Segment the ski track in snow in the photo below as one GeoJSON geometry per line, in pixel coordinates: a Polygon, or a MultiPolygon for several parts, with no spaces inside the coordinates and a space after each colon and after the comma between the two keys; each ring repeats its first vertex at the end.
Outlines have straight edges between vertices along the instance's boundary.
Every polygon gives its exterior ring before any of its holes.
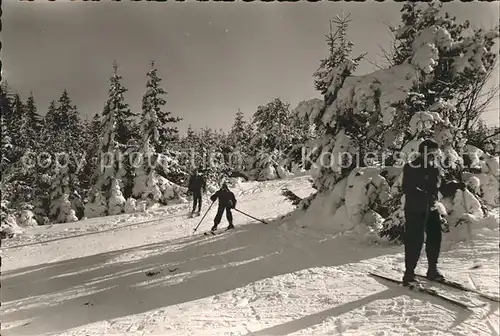
{"type": "MultiPolygon", "coordinates": [[[[499,313],[498,304],[480,299],[474,294],[446,289],[446,294],[467,303],[487,302],[487,306],[466,312],[439,299],[412,292],[366,275],[370,271],[400,278],[404,263],[402,246],[385,246],[368,244],[349,234],[337,237],[308,228],[260,224],[238,213],[234,213],[236,229],[215,237],[191,235],[200,218],[171,217],[180,212],[187,213],[190,205],[176,205],[157,209],[141,215],[123,215],[28,230],[28,237],[21,236],[2,248],[2,335],[38,335],[49,334],[75,336],[100,335],[446,335],[498,335],[499,313]],[[150,278],[144,274],[149,271],[154,272],[150,278]]],[[[447,277],[493,295],[499,296],[499,242],[497,230],[495,235],[489,235],[470,244],[454,244],[452,250],[443,252],[440,264],[447,277]],[[473,264],[481,264],[480,268],[472,269],[473,264]]],[[[240,210],[262,219],[278,218],[294,208],[280,194],[283,186],[305,198],[311,191],[307,177],[274,181],[244,183],[235,189],[240,210]]],[[[199,229],[200,234],[210,228],[215,212],[215,205],[199,229]]],[[[425,273],[426,260],[424,252],[418,271],[425,273]]],[[[224,218],[221,227],[227,225],[224,218]]]]}

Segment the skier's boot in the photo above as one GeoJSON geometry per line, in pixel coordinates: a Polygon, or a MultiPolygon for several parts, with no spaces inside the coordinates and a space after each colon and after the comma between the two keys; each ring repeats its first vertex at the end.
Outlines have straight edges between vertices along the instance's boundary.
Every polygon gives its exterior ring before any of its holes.
{"type": "Polygon", "coordinates": [[[217,225],[215,225],[211,228],[211,232],[215,232],[217,229],[217,225]]]}
{"type": "Polygon", "coordinates": [[[405,272],[405,273],[402,280],[403,282],[403,286],[408,287],[418,285],[419,283],[414,274],[407,272],[405,272]]]}
{"type": "Polygon", "coordinates": [[[430,267],[427,272],[426,277],[429,281],[433,281],[437,282],[444,281],[445,279],[444,275],[438,271],[436,267],[430,267]]]}
{"type": "Polygon", "coordinates": [[[234,229],[234,226],[231,222],[228,227],[227,226],[226,230],[234,229]]]}

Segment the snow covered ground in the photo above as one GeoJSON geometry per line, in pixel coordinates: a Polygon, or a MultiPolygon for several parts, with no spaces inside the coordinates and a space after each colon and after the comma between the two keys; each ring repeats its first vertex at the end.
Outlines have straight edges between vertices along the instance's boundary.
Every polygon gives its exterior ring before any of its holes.
{"type": "MultiPolygon", "coordinates": [[[[264,225],[238,213],[234,213],[236,229],[214,238],[191,234],[201,217],[190,219],[186,217],[189,205],[174,205],[139,214],[96,218],[80,222],[28,229],[25,235],[2,242],[2,335],[284,335],[499,335],[499,306],[466,293],[447,290],[447,295],[469,303],[485,302],[487,306],[467,311],[422,294],[412,293],[366,275],[369,270],[400,278],[403,265],[403,247],[369,243],[351,234],[335,235],[327,230],[325,223],[281,223],[277,221],[264,225]]],[[[499,244],[498,229],[478,229],[474,232],[477,239],[468,244],[446,242],[441,260],[441,267],[448,277],[496,296],[499,291],[499,244]]],[[[304,198],[312,192],[307,176],[282,180],[244,183],[235,188],[239,209],[256,217],[272,221],[294,209],[280,194],[284,186],[304,198]]],[[[202,224],[200,232],[210,229],[215,212],[215,205],[202,224]]],[[[425,272],[425,256],[419,270],[425,272]]],[[[221,227],[227,226],[224,218],[221,227]]]]}

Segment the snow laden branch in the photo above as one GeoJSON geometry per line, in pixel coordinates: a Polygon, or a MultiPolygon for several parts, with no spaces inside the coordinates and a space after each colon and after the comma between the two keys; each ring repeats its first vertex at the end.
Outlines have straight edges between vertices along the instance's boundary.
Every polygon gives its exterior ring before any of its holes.
{"type": "Polygon", "coordinates": [[[302,201],[300,208],[307,213],[319,211],[330,219],[325,224],[337,231],[353,230],[374,237],[380,235],[394,241],[400,240],[404,221],[403,211],[404,201],[401,188],[402,166],[412,158],[424,138],[433,137],[441,147],[440,161],[442,181],[464,181],[468,187],[465,192],[450,190],[442,194],[438,207],[456,232],[466,218],[467,223],[476,223],[486,217],[491,206],[498,206],[498,195],[488,189],[489,183],[498,189],[498,157],[485,153],[478,154],[478,149],[467,145],[466,130],[454,122],[474,109],[481,110],[477,102],[470,102],[471,106],[464,108],[457,104],[457,97],[465,97],[482,85],[497,57],[492,47],[498,36],[498,29],[487,31],[477,30],[469,34],[468,23],[458,24],[447,14],[440,16],[440,4],[432,3],[423,8],[411,3],[403,5],[401,26],[394,30],[395,40],[394,65],[363,76],[352,76],[361,57],[351,58],[352,42],[346,40],[348,19],[334,21],[338,30],[328,35],[329,57],[321,61],[319,70],[315,72],[315,86],[324,96],[324,104],[317,109],[303,108],[303,116],[312,116],[319,134],[314,144],[316,152],[311,170],[317,194],[302,201]],[[475,168],[463,159],[471,155],[480,157],[475,168]]]}

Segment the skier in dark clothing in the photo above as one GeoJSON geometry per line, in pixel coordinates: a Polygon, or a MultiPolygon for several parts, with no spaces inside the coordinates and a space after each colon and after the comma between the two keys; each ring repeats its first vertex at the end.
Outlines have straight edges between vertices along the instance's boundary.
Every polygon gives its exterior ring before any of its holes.
{"type": "Polygon", "coordinates": [[[438,194],[443,188],[450,189],[465,189],[465,184],[454,182],[440,185],[440,174],[435,162],[437,151],[439,147],[437,143],[431,140],[424,140],[419,147],[419,157],[404,166],[402,188],[405,195],[405,231],[404,235],[405,255],[405,273],[403,277],[404,286],[416,282],[414,271],[417,265],[426,234],[426,253],[428,261],[427,279],[434,281],[444,280],[444,276],[439,271],[437,267],[441,247],[442,233],[442,218],[434,204],[438,201],[438,194]]]}
{"type": "Polygon", "coordinates": [[[229,223],[228,229],[232,229],[234,228],[233,224],[233,220],[232,216],[231,209],[235,208],[237,202],[234,193],[229,190],[227,184],[223,182],[221,189],[217,191],[214,195],[211,196],[211,199],[214,203],[218,198],[219,202],[218,210],[214,220],[214,224],[211,231],[217,230],[217,227],[221,221],[224,211],[226,211],[226,217],[229,223]]]}
{"type": "Polygon", "coordinates": [[[199,169],[198,168],[190,178],[188,185],[188,190],[192,193],[193,197],[193,203],[192,214],[194,214],[197,207],[197,214],[199,215],[201,211],[202,201],[202,190],[204,194],[206,191],[206,182],[199,169]]]}

